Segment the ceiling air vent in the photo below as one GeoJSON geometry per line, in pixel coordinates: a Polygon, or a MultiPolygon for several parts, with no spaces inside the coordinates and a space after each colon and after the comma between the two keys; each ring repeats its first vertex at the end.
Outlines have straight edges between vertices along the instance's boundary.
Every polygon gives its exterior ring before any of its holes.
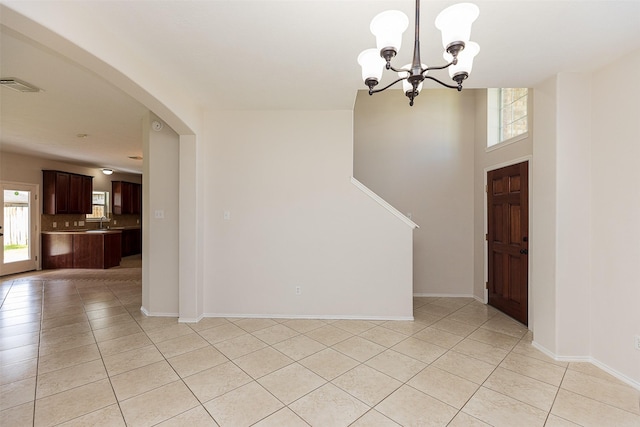
{"type": "Polygon", "coordinates": [[[15,90],[19,92],[38,92],[42,91],[39,88],[19,79],[15,78],[2,78],[0,81],[0,85],[15,90]]]}

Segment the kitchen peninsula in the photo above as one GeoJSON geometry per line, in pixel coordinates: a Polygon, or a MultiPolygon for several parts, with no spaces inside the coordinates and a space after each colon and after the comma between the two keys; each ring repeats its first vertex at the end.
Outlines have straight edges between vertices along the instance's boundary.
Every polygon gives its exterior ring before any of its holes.
{"type": "Polygon", "coordinates": [[[46,231],[42,231],[42,269],[71,268],[106,269],[121,265],[122,229],[105,229],[103,230],[46,231]]]}

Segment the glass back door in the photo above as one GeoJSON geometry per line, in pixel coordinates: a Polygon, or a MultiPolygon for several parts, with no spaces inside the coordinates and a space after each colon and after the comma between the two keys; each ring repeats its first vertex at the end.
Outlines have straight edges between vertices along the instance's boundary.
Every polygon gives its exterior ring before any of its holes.
{"type": "Polygon", "coordinates": [[[1,201],[3,208],[0,214],[0,240],[3,248],[0,259],[0,276],[28,271],[37,269],[37,261],[38,249],[36,244],[37,230],[37,186],[28,184],[2,183],[1,201]]]}

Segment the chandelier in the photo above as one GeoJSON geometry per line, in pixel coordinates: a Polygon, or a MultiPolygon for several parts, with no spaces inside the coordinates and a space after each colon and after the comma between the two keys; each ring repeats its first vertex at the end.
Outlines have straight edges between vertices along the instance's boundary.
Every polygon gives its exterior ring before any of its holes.
{"type": "Polygon", "coordinates": [[[383,91],[401,81],[411,107],[414,103],[414,99],[420,92],[425,79],[433,80],[443,86],[461,91],[463,81],[468,78],[472,68],[473,58],[478,54],[480,49],[477,43],[469,41],[472,24],[479,15],[479,8],[473,3],[462,3],[453,5],[440,12],[435,21],[435,26],[442,31],[442,43],[445,50],[443,54],[446,65],[430,67],[422,63],[420,57],[419,27],[420,7],[420,0],[416,0],[415,11],[415,37],[412,63],[398,69],[391,65],[391,61],[397,54],[401,46],[402,34],[408,27],[409,22],[407,17],[403,12],[396,10],[385,11],[375,16],[370,25],[370,30],[376,37],[377,48],[364,50],[358,57],[358,62],[362,68],[362,77],[370,95],[383,91]],[[385,68],[397,73],[399,78],[381,89],[374,89],[379,83],[385,68]],[[428,74],[430,70],[448,69],[450,77],[458,84],[450,85],[428,74]]]}

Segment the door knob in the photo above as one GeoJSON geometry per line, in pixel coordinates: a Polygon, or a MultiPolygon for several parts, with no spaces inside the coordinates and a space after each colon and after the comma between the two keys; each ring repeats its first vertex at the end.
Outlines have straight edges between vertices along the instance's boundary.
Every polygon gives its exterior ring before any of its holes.
{"type": "Polygon", "coordinates": [[[520,254],[526,255],[528,254],[528,250],[526,249],[521,249],[520,252],[520,254]]]}

